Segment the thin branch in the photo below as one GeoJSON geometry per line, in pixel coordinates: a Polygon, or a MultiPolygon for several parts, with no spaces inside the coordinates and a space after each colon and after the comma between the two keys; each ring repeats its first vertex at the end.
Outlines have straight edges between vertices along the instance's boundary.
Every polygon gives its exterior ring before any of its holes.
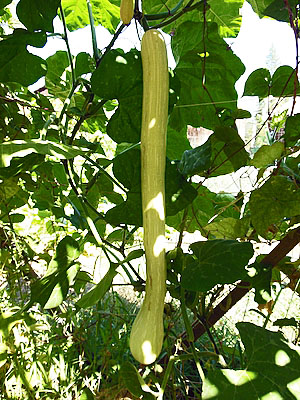
{"type": "Polygon", "coordinates": [[[100,56],[97,44],[97,40],[96,36],[95,25],[92,10],[92,6],[90,0],[87,0],[87,5],[89,17],[90,25],[91,29],[92,41],[93,50],[94,58],[96,63],[96,65],[100,58],[100,56]]]}
{"type": "Polygon", "coordinates": [[[299,57],[299,50],[298,39],[299,35],[298,14],[298,9],[296,10],[297,14],[294,22],[294,19],[293,14],[290,6],[288,0],[284,0],[285,5],[288,11],[289,17],[290,25],[294,33],[295,38],[296,56],[296,64],[294,82],[294,88],[293,103],[291,111],[291,115],[293,115],[296,103],[297,90],[299,85],[298,78],[299,57]]]}
{"type": "Polygon", "coordinates": [[[67,27],[63,9],[61,5],[59,7],[63,25],[64,33],[63,38],[66,44],[69,61],[71,69],[72,81],[73,86],[75,86],[76,78],[73,63],[72,56],[70,48],[69,43],[67,32],[67,27]]]}
{"type": "Polygon", "coordinates": [[[155,29],[164,27],[165,26],[170,24],[175,21],[180,17],[186,13],[192,11],[202,5],[203,5],[204,1],[202,0],[198,2],[193,5],[194,0],[190,0],[190,1],[180,12],[176,14],[171,18],[161,23],[154,26],[149,27],[151,28],[155,28],[155,29]]]}
{"type": "Polygon", "coordinates": [[[104,52],[96,64],[96,69],[99,65],[103,60],[103,59],[111,49],[113,46],[115,42],[121,33],[125,26],[124,24],[121,24],[117,31],[115,33],[111,41],[107,47],[106,48],[104,52]]]}
{"type": "Polygon", "coordinates": [[[147,21],[155,20],[164,19],[171,16],[174,16],[181,6],[183,2],[183,0],[180,0],[174,8],[165,12],[154,14],[145,14],[144,17],[147,21]]]}

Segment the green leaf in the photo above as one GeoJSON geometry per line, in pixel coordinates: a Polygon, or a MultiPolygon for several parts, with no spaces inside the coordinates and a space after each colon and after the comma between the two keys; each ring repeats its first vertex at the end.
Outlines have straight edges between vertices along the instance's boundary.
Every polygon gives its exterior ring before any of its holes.
{"type": "Polygon", "coordinates": [[[222,193],[217,194],[211,191],[204,186],[198,188],[196,184],[198,195],[190,205],[187,210],[181,211],[174,216],[167,216],[167,224],[173,227],[177,230],[181,230],[184,217],[185,230],[192,233],[199,229],[203,236],[207,236],[206,226],[211,218],[215,216],[214,223],[225,218],[232,218],[239,220],[240,216],[240,212],[235,196],[222,193]]]}
{"type": "Polygon", "coordinates": [[[187,182],[183,175],[178,171],[176,164],[167,161],[166,166],[166,216],[176,215],[180,211],[186,208],[197,196],[197,192],[190,182],[187,182]]]}
{"type": "Polygon", "coordinates": [[[40,301],[38,299],[34,299],[46,308],[44,309],[49,309],[57,307],[63,302],[66,297],[68,293],[69,287],[73,285],[76,276],[80,267],[77,263],[72,265],[64,272],[60,271],[53,274],[49,277],[50,279],[45,278],[47,290],[51,289],[51,293],[46,303],[43,305],[44,301],[45,297],[44,293],[45,288],[42,287],[43,298],[39,297],[40,301]]]}
{"type": "Polygon", "coordinates": [[[273,323],[274,326],[284,327],[285,326],[292,326],[296,327],[299,325],[294,317],[292,318],[282,318],[278,319],[275,321],[273,323]]]}
{"type": "Polygon", "coordinates": [[[140,398],[143,394],[144,393],[141,387],[139,376],[140,376],[137,370],[133,364],[127,361],[121,365],[120,372],[120,377],[123,381],[126,387],[130,392],[133,396],[140,398]]]}
{"type": "MultiPolygon", "coordinates": [[[[114,33],[115,30],[120,21],[119,3],[115,1],[103,0],[92,0],[91,2],[94,21],[96,26],[100,24],[109,30],[109,32],[114,33]]],[[[84,27],[90,24],[86,0],[62,0],[62,5],[64,12],[68,29],[68,30],[73,31],[84,27]]]]}
{"type": "Polygon", "coordinates": [[[60,270],[64,270],[65,267],[70,264],[80,256],[79,245],[71,236],[67,236],[59,242],[56,249],[56,253],[54,257],[50,262],[45,276],[51,275],[51,274],[60,270]]]}
{"type": "Polygon", "coordinates": [[[82,0],[62,0],[61,3],[65,16],[67,27],[69,31],[73,31],[84,27],[88,25],[89,21],[87,5],[86,1],[82,0]]]}
{"type": "Polygon", "coordinates": [[[106,238],[106,241],[110,243],[118,242],[122,242],[124,238],[124,230],[120,228],[121,229],[116,229],[111,232],[106,238]]]}
{"type": "Polygon", "coordinates": [[[107,133],[115,142],[120,143],[124,142],[131,143],[136,143],[140,141],[141,118],[142,108],[142,68],[140,54],[135,49],[125,54],[123,50],[117,49],[109,52],[99,66],[94,72],[91,79],[91,85],[93,92],[102,98],[110,100],[117,99],[119,103],[118,108],[109,121],[107,128],[107,133]]]}
{"type": "Polygon", "coordinates": [[[186,176],[192,176],[196,174],[201,174],[209,168],[211,164],[211,141],[207,140],[204,144],[195,148],[190,150],[186,150],[183,154],[180,162],[178,168],[181,173],[186,176]]]}
{"type": "Polygon", "coordinates": [[[285,174],[288,176],[292,177],[292,178],[300,181],[300,155],[296,157],[290,156],[292,157],[286,157],[284,162],[282,164],[282,168],[285,174]]]}
{"type": "Polygon", "coordinates": [[[241,109],[237,109],[233,111],[231,116],[234,120],[239,119],[244,119],[251,118],[251,113],[249,111],[241,109]]]}
{"type": "Polygon", "coordinates": [[[94,63],[92,58],[89,54],[84,52],[80,52],[76,57],[75,64],[75,72],[76,78],[80,77],[81,75],[86,74],[93,71],[94,63]]]}
{"type": "Polygon", "coordinates": [[[8,338],[11,330],[16,324],[20,323],[23,319],[23,318],[20,312],[14,313],[10,312],[12,311],[8,311],[6,312],[1,312],[0,317],[0,332],[2,337],[2,334],[4,338],[8,338]]]}
{"type": "Polygon", "coordinates": [[[111,264],[110,268],[109,269],[99,283],[93,288],[88,292],[83,295],[75,304],[78,307],[83,308],[87,308],[92,306],[96,304],[100,300],[103,298],[106,293],[110,288],[113,280],[114,278],[117,274],[116,268],[119,264],[111,264]]]}
{"type": "Polygon", "coordinates": [[[157,398],[157,392],[154,393],[145,382],[141,375],[139,373],[134,365],[127,361],[121,365],[120,372],[120,377],[126,387],[132,395],[139,398],[148,399],[153,399],[153,400],[157,398]]]}
{"type": "Polygon", "coordinates": [[[240,8],[243,6],[244,0],[232,0],[226,1],[212,0],[208,1],[209,8],[206,13],[206,17],[208,21],[216,22],[218,24],[220,36],[228,38],[229,37],[236,37],[239,33],[242,21],[242,18],[240,14],[240,8]]]}
{"type": "Polygon", "coordinates": [[[137,250],[132,250],[121,263],[122,264],[126,263],[124,262],[129,262],[135,259],[142,257],[144,253],[144,250],[140,249],[135,249],[137,250]]]}
{"type": "Polygon", "coordinates": [[[189,141],[187,137],[187,131],[185,126],[180,132],[179,132],[173,129],[169,126],[168,125],[167,138],[167,142],[166,153],[167,157],[171,160],[180,160],[183,154],[186,150],[190,150],[191,148],[189,141]]]}
{"type": "Polygon", "coordinates": [[[159,0],[149,0],[143,4],[143,12],[146,14],[160,14],[166,12],[167,12],[176,6],[178,2],[178,0],[164,0],[163,2],[159,0]]]}
{"type": "Polygon", "coordinates": [[[235,129],[222,126],[215,128],[215,134],[209,137],[209,138],[204,144],[193,149],[185,151],[179,164],[178,169],[184,175],[202,175],[217,176],[235,171],[248,163],[249,156],[244,147],[245,145],[238,133],[235,129]]]}
{"type": "Polygon", "coordinates": [[[281,156],[284,150],[284,144],[281,142],[276,142],[271,145],[265,145],[261,146],[255,154],[253,158],[250,163],[250,165],[252,165],[256,167],[257,168],[264,168],[268,166],[269,165],[273,165],[274,161],[280,159],[281,156]]]}
{"type": "Polygon", "coordinates": [[[126,201],[121,203],[107,211],[105,215],[105,220],[112,225],[117,226],[121,223],[124,223],[130,225],[138,226],[142,226],[142,219],[141,192],[137,193],[130,190],[127,195],[126,201]]]}
{"type": "Polygon", "coordinates": [[[75,157],[78,155],[83,155],[86,153],[82,150],[74,146],[70,146],[58,143],[56,143],[44,140],[34,140],[18,140],[7,142],[0,144],[0,167],[7,167],[10,165],[12,158],[18,157],[18,158],[27,156],[29,154],[35,153],[45,155],[49,155],[57,157],[59,159],[70,159],[75,157]]]}
{"type": "Polygon", "coordinates": [[[273,0],[249,0],[249,2],[253,9],[253,11],[257,13],[260,18],[264,17],[265,16],[264,12],[267,7],[271,4],[273,0]]]}
{"type": "Polygon", "coordinates": [[[12,0],[0,0],[0,8],[5,8],[6,6],[12,2],[12,0]]]}
{"type": "Polygon", "coordinates": [[[200,22],[184,22],[177,28],[172,40],[172,49],[177,65],[174,71],[180,81],[181,88],[179,98],[170,117],[170,126],[174,129],[179,131],[185,126],[189,124],[195,127],[201,126],[213,130],[215,126],[219,124],[219,112],[225,108],[236,109],[237,94],[234,86],[236,81],[244,71],[244,67],[239,58],[234,55],[225,42],[218,34],[218,26],[214,23],[209,23],[205,24],[205,31],[203,34],[203,24],[200,22]]]}
{"type": "Polygon", "coordinates": [[[43,278],[33,283],[31,287],[31,301],[40,303],[42,307],[47,309],[54,308],[60,305],[67,296],[70,284],[71,286],[79,269],[79,264],[73,262],[80,256],[79,245],[71,236],[67,236],[60,241],[56,249],[56,254],[49,264],[46,274],[43,278]]]}
{"type": "Polygon", "coordinates": [[[255,287],[255,296],[254,300],[259,304],[264,304],[272,299],[271,292],[272,267],[268,266],[256,262],[248,267],[251,272],[251,277],[249,281],[254,289],[255,287]]]}
{"type": "Polygon", "coordinates": [[[243,96],[257,96],[261,98],[263,98],[267,97],[270,93],[271,80],[271,76],[269,70],[265,68],[261,68],[252,72],[249,76],[245,84],[245,86],[243,96]]]}
{"type": "Polygon", "coordinates": [[[243,96],[257,96],[261,98],[265,98],[271,95],[275,97],[289,96],[293,96],[294,93],[298,93],[299,83],[295,75],[295,71],[292,67],[288,66],[280,66],[274,73],[272,77],[271,76],[269,70],[264,68],[261,68],[251,73],[246,82],[244,91],[243,96]]]}
{"type": "Polygon", "coordinates": [[[12,213],[14,214],[10,214],[10,219],[11,223],[19,223],[25,220],[25,216],[24,214],[12,213]]]}
{"type": "Polygon", "coordinates": [[[218,239],[233,239],[244,238],[249,230],[250,224],[250,219],[247,217],[240,219],[229,217],[223,219],[219,221],[213,222],[205,226],[204,229],[218,239]]]}
{"type": "MultiPolygon", "coordinates": [[[[290,22],[290,18],[289,11],[286,5],[279,0],[273,0],[273,2],[266,7],[264,11],[263,10],[264,15],[268,16],[277,20],[277,21],[290,22]]],[[[297,12],[296,8],[299,4],[299,0],[289,0],[288,3],[289,9],[291,10],[293,17],[293,19],[296,18],[297,12]]]]}
{"type": "Polygon", "coordinates": [[[4,41],[12,46],[16,47],[15,48],[19,46],[22,47],[29,45],[34,47],[41,48],[46,44],[47,40],[47,36],[45,32],[30,32],[24,29],[20,28],[15,28],[17,29],[14,29],[13,33],[4,37],[4,41]]]}
{"type": "Polygon", "coordinates": [[[0,82],[16,82],[26,86],[30,85],[37,81],[40,78],[45,75],[47,68],[45,61],[39,57],[29,53],[26,48],[26,45],[31,45],[41,47],[45,44],[46,36],[42,33],[35,33],[37,34],[29,33],[22,29],[16,29],[12,35],[7,35],[4,39],[0,41],[0,82]]]}
{"type": "Polygon", "coordinates": [[[53,55],[47,58],[47,64],[48,68],[47,73],[45,79],[45,84],[50,93],[61,99],[63,101],[66,99],[71,89],[72,83],[71,85],[71,80],[66,79],[63,75],[66,69],[69,65],[69,60],[67,52],[59,50],[53,55]]]}
{"type": "Polygon", "coordinates": [[[253,191],[250,197],[249,206],[251,213],[251,217],[252,223],[257,232],[262,236],[265,237],[268,227],[272,224],[280,222],[283,218],[290,217],[297,215],[300,215],[300,192],[297,186],[293,182],[282,176],[273,176],[259,188],[253,191]]]}
{"type": "Polygon", "coordinates": [[[60,4],[60,0],[49,0],[45,1],[37,0],[20,0],[17,6],[16,11],[19,19],[26,27],[30,31],[42,30],[48,32],[54,32],[53,27],[53,19],[57,14],[57,10],[60,4]]]}
{"type": "Polygon", "coordinates": [[[216,239],[207,241],[193,243],[189,246],[196,258],[193,262],[187,265],[182,274],[182,286],[186,289],[194,291],[206,292],[218,284],[232,283],[246,276],[246,272],[245,267],[249,260],[253,255],[253,248],[251,243],[241,243],[237,241],[216,239]]]}
{"type": "Polygon", "coordinates": [[[7,200],[16,195],[20,188],[18,184],[18,179],[13,177],[6,179],[0,183],[0,197],[1,201],[3,199],[7,201],[7,200]]]}
{"type": "Polygon", "coordinates": [[[286,121],[284,139],[287,146],[292,146],[296,144],[299,140],[300,138],[300,114],[296,114],[292,116],[289,116],[286,121]]]}
{"type": "MultiPolygon", "coordinates": [[[[277,332],[272,332],[252,324],[245,322],[236,324],[244,344],[248,362],[247,369],[258,372],[262,384],[262,390],[266,393],[276,390],[282,395],[284,399],[295,399],[290,391],[290,384],[295,380],[300,381],[299,376],[300,361],[299,348],[293,347],[287,342],[282,334],[277,332]]],[[[300,387],[298,384],[297,399],[300,399],[300,387]]]]}
{"type": "Polygon", "coordinates": [[[192,233],[198,230],[202,231],[203,228],[208,222],[215,214],[216,212],[213,201],[216,195],[204,186],[197,189],[198,193],[197,197],[193,201],[188,208],[187,213],[185,210],[181,211],[174,216],[168,216],[166,220],[167,225],[174,227],[178,231],[180,230],[183,219],[185,212],[186,212],[185,218],[185,227],[186,231],[192,233]]]}
{"type": "Polygon", "coordinates": [[[0,176],[6,178],[18,175],[22,172],[35,170],[40,164],[42,164],[45,158],[44,155],[33,153],[20,157],[16,157],[12,159],[11,158],[10,164],[9,166],[3,167],[0,168],[0,176]]]}
{"type": "Polygon", "coordinates": [[[92,392],[89,388],[84,388],[82,393],[79,399],[80,400],[94,400],[95,398],[92,392]]]}
{"type": "MultiPolygon", "coordinates": [[[[170,25],[163,28],[167,33],[176,31],[181,23],[188,21],[189,22],[198,22],[204,19],[203,15],[205,12],[205,17],[206,21],[216,23],[218,27],[218,31],[221,37],[227,38],[228,37],[236,37],[238,34],[241,26],[242,20],[240,13],[240,9],[243,4],[243,0],[229,0],[225,2],[217,0],[208,0],[206,8],[203,2],[198,2],[198,7],[184,14],[170,25]]],[[[176,5],[176,1],[169,0],[166,2],[152,1],[149,3],[156,3],[156,8],[153,7],[151,13],[163,12],[167,11],[176,5]]],[[[183,9],[186,4],[186,2],[182,6],[183,9]]],[[[144,6],[148,8],[148,3],[144,6]]],[[[191,5],[194,6],[195,2],[191,5]]]]}
{"type": "Polygon", "coordinates": [[[113,167],[113,172],[118,181],[122,183],[127,189],[131,190],[140,191],[141,171],[140,150],[137,148],[133,148],[125,151],[116,156],[114,160],[113,167]]]}
{"type": "Polygon", "coordinates": [[[266,398],[271,399],[300,400],[300,381],[299,374],[300,362],[299,349],[287,343],[282,335],[277,332],[272,332],[247,322],[243,322],[236,325],[240,333],[248,360],[247,369],[243,370],[217,369],[211,369],[208,374],[204,382],[202,395],[203,400],[249,400],[266,398]]]}
{"type": "Polygon", "coordinates": [[[20,186],[18,177],[11,177],[3,180],[0,184],[0,207],[1,219],[2,223],[8,223],[9,221],[8,214],[17,209],[21,207],[28,202],[29,193],[23,190],[20,186]]]}
{"type": "MultiPolygon", "coordinates": [[[[225,154],[228,160],[232,165],[234,171],[238,170],[241,167],[247,165],[249,159],[249,155],[245,149],[245,143],[239,135],[237,130],[230,127],[220,126],[215,128],[214,135],[221,141],[225,143],[222,150],[225,154]]],[[[219,164],[216,162],[216,167],[219,164]]]]}
{"type": "Polygon", "coordinates": [[[275,97],[292,96],[298,93],[299,87],[299,82],[297,78],[295,70],[289,66],[280,66],[274,73],[272,77],[271,93],[270,94],[275,97]]]}

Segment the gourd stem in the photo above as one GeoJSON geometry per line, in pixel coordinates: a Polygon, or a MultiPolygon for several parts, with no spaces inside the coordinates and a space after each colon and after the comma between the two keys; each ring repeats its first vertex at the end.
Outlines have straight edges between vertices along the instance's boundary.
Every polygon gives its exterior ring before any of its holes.
{"type": "Polygon", "coordinates": [[[100,56],[97,44],[97,40],[96,36],[95,25],[92,10],[92,8],[90,0],[87,0],[87,5],[89,18],[91,30],[92,40],[93,51],[95,62],[97,63],[100,58],[100,56]]]}
{"type": "Polygon", "coordinates": [[[169,377],[171,373],[173,366],[174,363],[178,358],[179,357],[171,355],[173,356],[170,356],[168,364],[166,370],[164,374],[163,380],[161,386],[160,397],[157,399],[163,399],[163,395],[166,388],[167,384],[169,380],[169,377]]]}
{"type": "Polygon", "coordinates": [[[69,44],[67,32],[67,27],[63,9],[61,5],[59,6],[62,21],[63,25],[64,33],[63,38],[66,44],[68,57],[71,69],[72,80],[72,84],[74,88],[76,83],[76,78],[73,63],[72,56],[69,44]]]}
{"type": "Polygon", "coordinates": [[[283,289],[283,287],[281,287],[277,295],[276,296],[274,303],[272,305],[271,312],[268,313],[265,319],[263,326],[263,328],[267,328],[266,327],[269,321],[272,314],[272,312],[276,304],[283,289]]]}
{"type": "Polygon", "coordinates": [[[190,343],[192,344],[190,344],[193,356],[196,366],[199,376],[202,382],[203,383],[205,379],[205,375],[200,362],[198,356],[196,352],[195,346],[193,342],[190,343]]]}
{"type": "Polygon", "coordinates": [[[196,351],[194,343],[194,335],[192,327],[190,322],[188,318],[187,311],[185,303],[185,292],[183,288],[181,288],[181,310],[184,323],[187,334],[187,338],[190,343],[190,348],[191,346],[192,353],[196,366],[199,375],[202,382],[204,382],[205,376],[201,365],[198,357],[196,351]]]}
{"type": "Polygon", "coordinates": [[[185,292],[183,288],[181,288],[181,310],[182,316],[186,330],[187,334],[187,338],[192,344],[194,341],[194,336],[192,328],[190,322],[188,318],[187,311],[185,303],[185,297],[184,299],[185,293],[185,292]]]}
{"type": "Polygon", "coordinates": [[[140,20],[140,24],[141,24],[145,32],[148,30],[149,30],[149,26],[147,21],[145,17],[143,16],[140,20]]]}

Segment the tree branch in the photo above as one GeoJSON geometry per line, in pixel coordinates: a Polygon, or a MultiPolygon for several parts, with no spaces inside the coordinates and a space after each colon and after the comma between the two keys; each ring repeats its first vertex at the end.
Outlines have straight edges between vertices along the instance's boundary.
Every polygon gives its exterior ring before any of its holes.
{"type": "MultiPolygon", "coordinates": [[[[213,310],[209,317],[202,323],[201,321],[195,321],[192,326],[195,340],[202,336],[206,331],[206,327],[210,328],[218,321],[241,299],[250,291],[251,287],[250,283],[248,282],[241,281],[236,288],[231,291],[213,310]]],[[[270,253],[264,257],[261,262],[262,264],[274,267],[300,242],[300,228],[296,228],[288,233],[270,253]]],[[[187,337],[187,333],[183,332],[180,336],[183,341],[183,343],[187,348],[190,344],[187,337]]]]}

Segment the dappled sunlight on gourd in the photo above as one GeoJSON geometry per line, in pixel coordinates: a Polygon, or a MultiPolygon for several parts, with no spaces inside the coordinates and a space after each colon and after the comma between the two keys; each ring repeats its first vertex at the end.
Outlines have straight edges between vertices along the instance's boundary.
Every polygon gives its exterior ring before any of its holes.
{"type": "Polygon", "coordinates": [[[146,364],[150,364],[155,361],[155,360],[157,356],[158,355],[153,352],[151,342],[147,340],[145,340],[142,345],[142,351],[145,356],[145,362],[146,364]]]}
{"type": "Polygon", "coordinates": [[[145,212],[152,210],[156,211],[158,213],[159,217],[163,222],[165,218],[164,203],[164,197],[162,193],[163,192],[159,192],[155,197],[150,200],[145,209],[145,212]]]}
{"type": "Polygon", "coordinates": [[[155,257],[158,257],[165,252],[165,237],[163,235],[159,235],[157,238],[153,247],[153,253],[155,257]]]}
{"type": "Polygon", "coordinates": [[[156,118],[152,118],[150,122],[149,123],[148,128],[151,129],[155,127],[156,123],[156,118]]]}

